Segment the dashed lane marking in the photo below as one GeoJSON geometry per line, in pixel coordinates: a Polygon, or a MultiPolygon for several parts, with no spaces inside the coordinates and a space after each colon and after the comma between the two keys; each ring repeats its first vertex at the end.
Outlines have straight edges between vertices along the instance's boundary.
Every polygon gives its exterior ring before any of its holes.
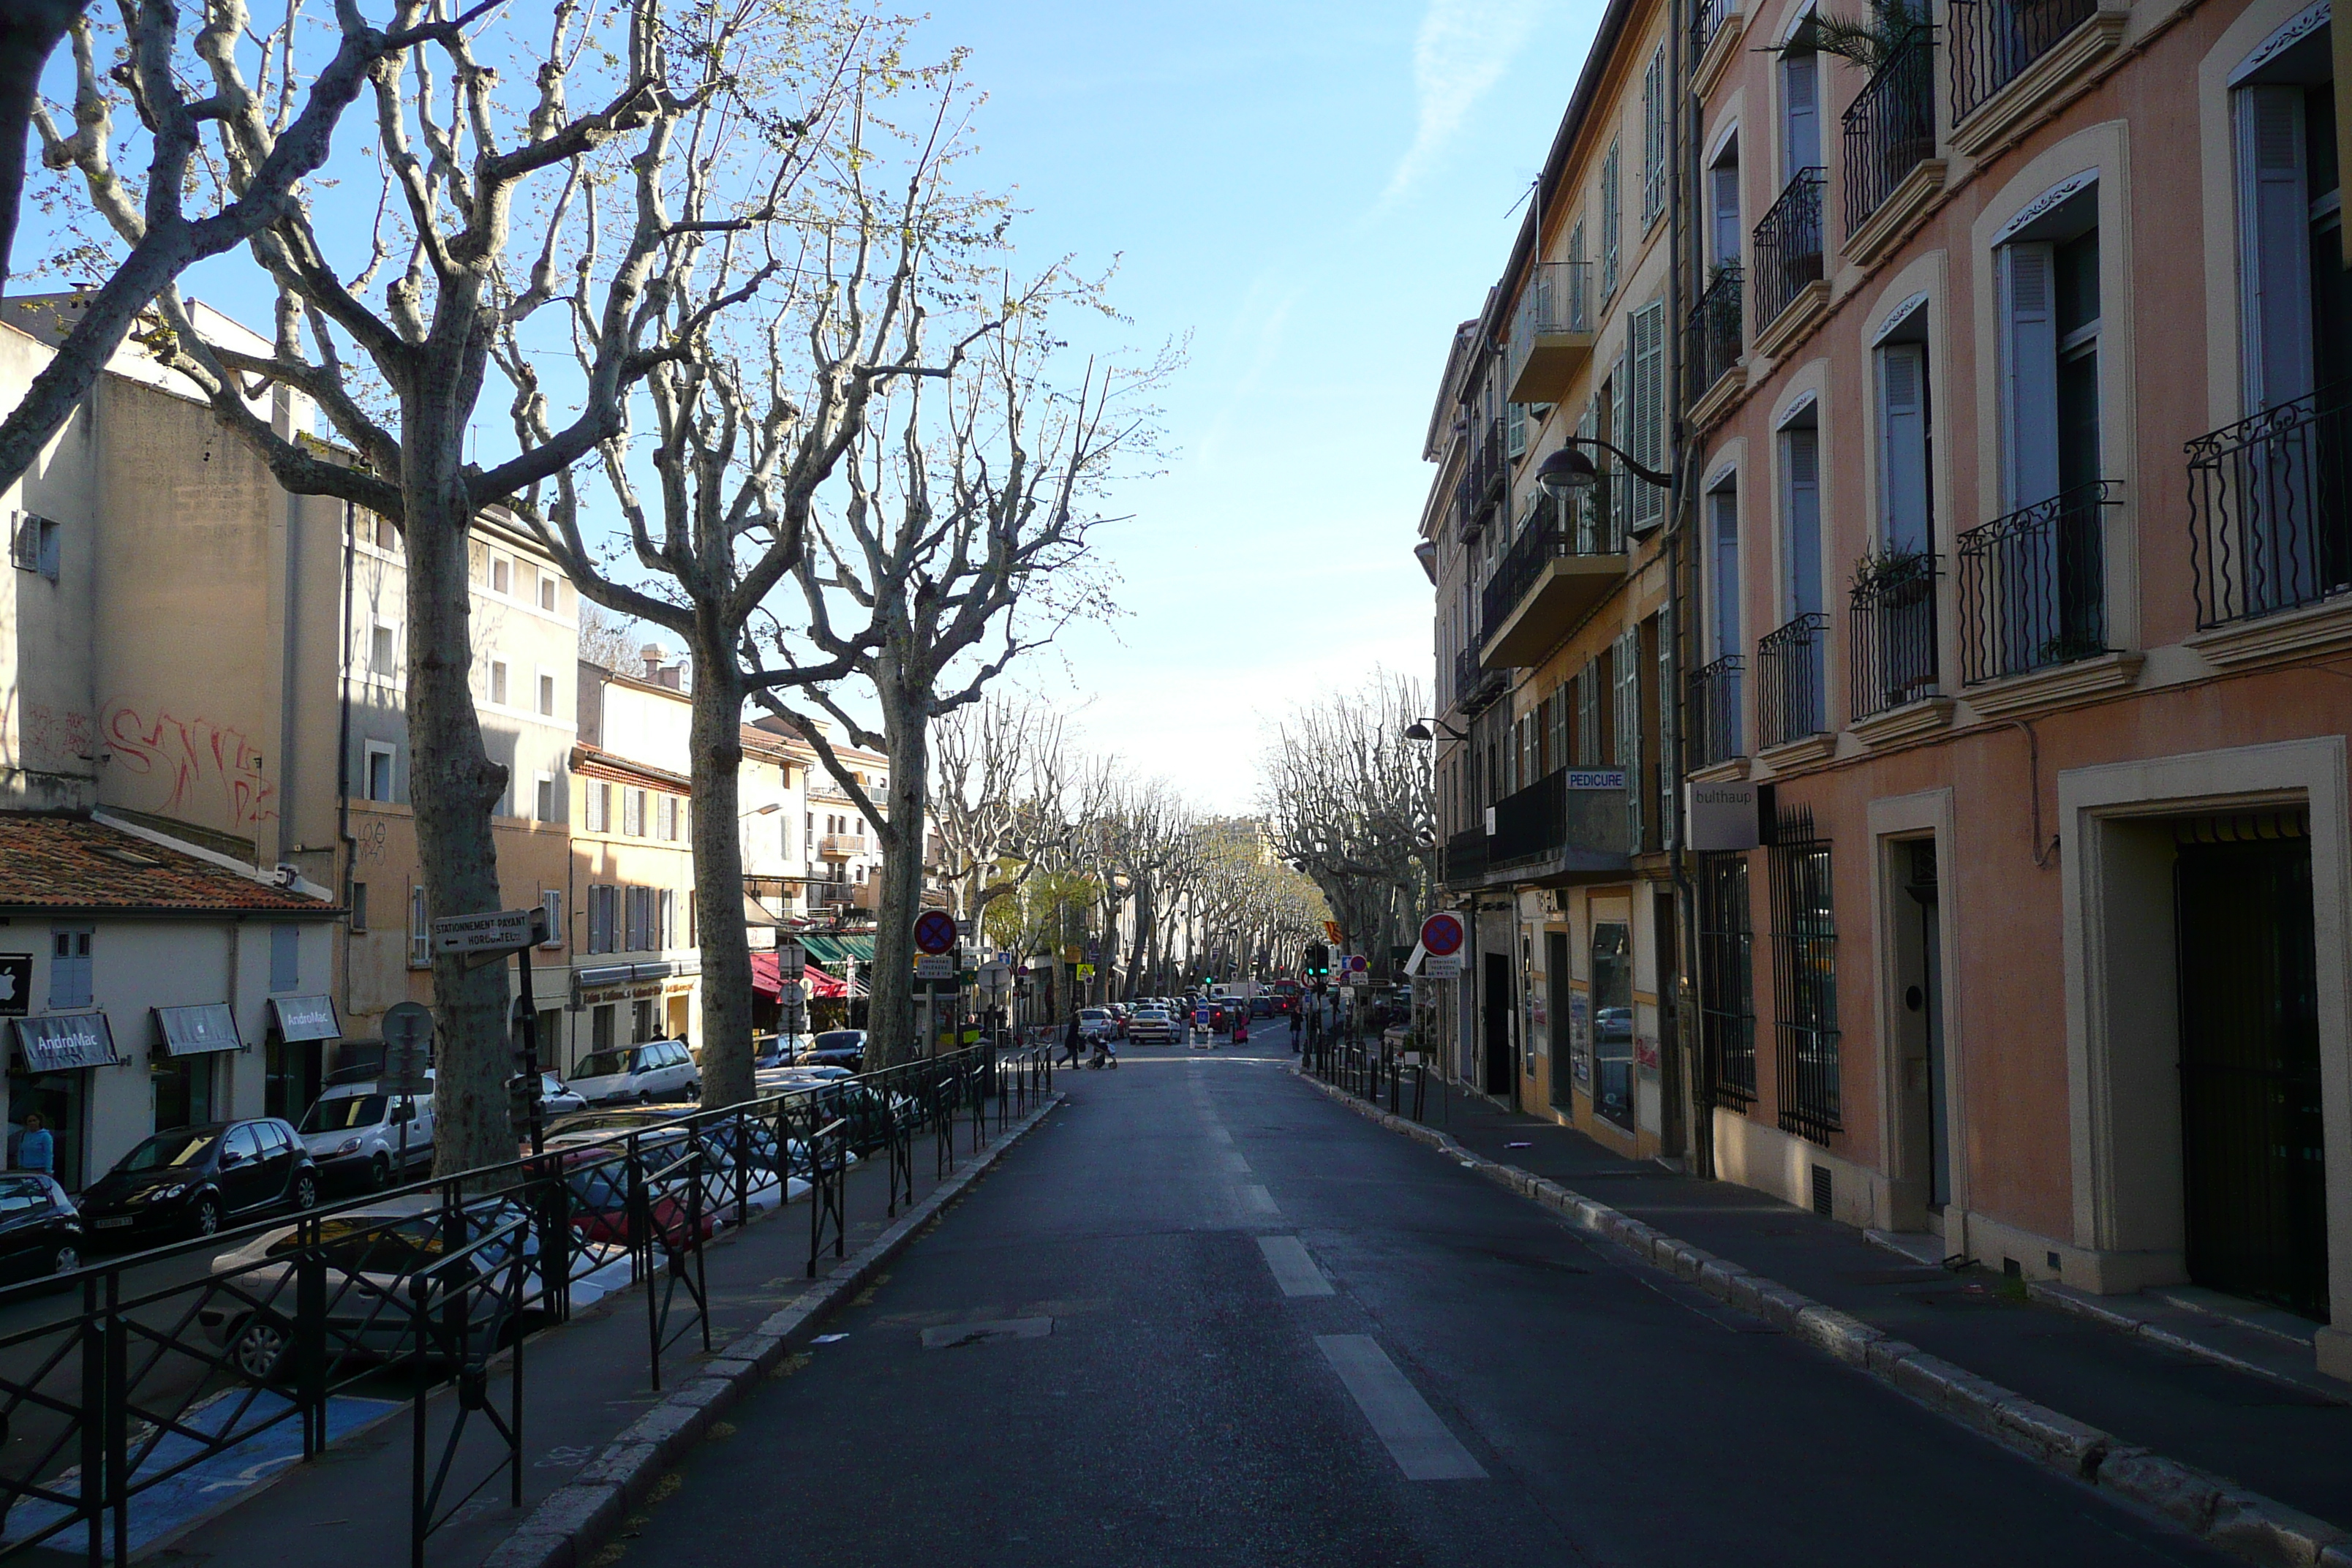
{"type": "Polygon", "coordinates": [[[1278,1286],[1286,1298],[1329,1297],[1335,1293],[1332,1286],[1298,1237],[1292,1236],[1260,1236],[1255,1239],[1278,1286]]]}
{"type": "Polygon", "coordinates": [[[1484,1479],[1487,1475],[1376,1342],[1369,1335],[1318,1335],[1318,1345],[1408,1480],[1484,1479]]]}

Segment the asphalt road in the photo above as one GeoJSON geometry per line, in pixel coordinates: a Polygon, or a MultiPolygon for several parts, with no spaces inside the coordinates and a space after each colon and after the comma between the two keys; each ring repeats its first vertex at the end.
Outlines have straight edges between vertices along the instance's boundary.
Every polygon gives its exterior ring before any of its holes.
{"type": "Polygon", "coordinates": [[[1213,1052],[1129,1046],[1117,1072],[1064,1071],[1070,1100],[917,1243],[795,1371],[747,1397],[633,1525],[617,1561],[710,1564],[1143,1565],[1610,1564],[2186,1564],[2225,1561],[2168,1526],[2042,1470],[1795,1342],[1649,1269],[1297,1081],[1284,1037],[1213,1052]]]}

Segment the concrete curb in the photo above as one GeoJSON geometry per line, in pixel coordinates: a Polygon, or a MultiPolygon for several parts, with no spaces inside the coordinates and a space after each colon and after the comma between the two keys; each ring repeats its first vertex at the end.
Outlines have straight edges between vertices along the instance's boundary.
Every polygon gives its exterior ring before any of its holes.
{"type": "Polygon", "coordinates": [[[484,1562],[484,1568],[581,1568],[651,1493],[664,1472],[706,1433],[718,1415],[813,1338],[818,1326],[910,1243],[916,1235],[1066,1098],[1055,1091],[1035,1110],[1017,1122],[825,1279],[721,1350],[695,1376],[614,1437],[571,1482],[554,1491],[484,1562]]]}
{"type": "Polygon", "coordinates": [[[1770,1323],[1906,1394],[2045,1466],[2162,1514],[2220,1550],[2267,1568],[2352,1568],[2352,1533],[2212,1475],[2137,1447],[1884,1333],[1872,1326],[1670,1236],[1546,1178],[1472,1152],[1444,1132],[1383,1110],[1296,1068],[1302,1079],[1349,1108],[1561,1215],[1570,1224],[1625,1247],[1654,1266],[1770,1323]]]}

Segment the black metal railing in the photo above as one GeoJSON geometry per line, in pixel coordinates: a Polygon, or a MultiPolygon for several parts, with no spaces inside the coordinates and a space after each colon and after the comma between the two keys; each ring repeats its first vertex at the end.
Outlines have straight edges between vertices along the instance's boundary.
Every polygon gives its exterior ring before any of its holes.
{"type": "Polygon", "coordinates": [[[1953,119],[1956,122],[1971,114],[2095,13],[2098,0],[1949,0],[1948,32],[1953,119]]]}
{"type": "Polygon", "coordinates": [[[2107,650],[2104,552],[2106,508],[2116,504],[2111,482],[2095,480],[1963,533],[1958,541],[1964,683],[1974,684],[2095,657],[2107,650]]]}
{"type": "Polygon", "coordinates": [[[1805,288],[1823,278],[1823,203],[1826,170],[1817,166],[1799,171],[1752,232],[1756,325],[1759,331],[1780,315],[1805,288]]]}
{"type": "MultiPolygon", "coordinates": [[[[0,1510],[7,1518],[0,1557],[126,1563],[142,1536],[140,1515],[196,1468],[278,1431],[298,1431],[304,1460],[329,1446],[329,1402],[388,1372],[405,1375],[413,1405],[410,1561],[424,1563],[429,1538],[470,1500],[495,1487],[520,1505],[527,1337],[597,1300],[643,1289],[649,1383],[659,1389],[667,1353],[688,1336],[711,1348],[703,1244],[715,1230],[807,1191],[812,1196],[812,1270],[828,1214],[839,1252],[840,1186],[849,1152],[903,1145],[914,1127],[971,1103],[1050,1086],[1050,1066],[1034,1051],[998,1060],[983,1047],[736,1105],[606,1131],[591,1121],[553,1127],[545,1152],[174,1244],[0,1290],[0,1311],[43,1320],[0,1335],[0,1510]],[[434,1394],[455,1384],[458,1396],[447,1420],[427,1411],[434,1394]],[[194,1280],[154,1287],[194,1258],[210,1266],[194,1280]]],[[[902,1192],[893,1155],[892,1209],[902,1192]]]]}
{"type": "Polygon", "coordinates": [[[1695,62],[1701,58],[1717,33],[1726,21],[1738,11],[1736,0],[1693,0],[1690,31],[1691,58],[1695,62]]]}
{"type": "Polygon", "coordinates": [[[1486,668],[1481,660],[1477,647],[1481,635],[1480,628],[1472,628],[1473,645],[1457,652],[1454,668],[1455,706],[1472,711],[1481,710],[1499,695],[1507,685],[1508,678],[1506,670],[1486,668]]]}
{"type": "Polygon", "coordinates": [[[1692,765],[1700,768],[1709,767],[1745,754],[1742,700],[1746,659],[1732,654],[1701,668],[1692,674],[1690,697],[1696,753],[1692,765]]]}
{"type": "Polygon", "coordinates": [[[1844,139],[1843,195],[1846,229],[1849,236],[1874,214],[1916,166],[1934,156],[1936,141],[1932,32],[1923,26],[1905,37],[1861,89],[1843,117],[1844,139]]]}
{"type": "Polygon", "coordinates": [[[1744,1110],[1757,1096],[1752,914],[1747,855],[1734,852],[1704,854],[1697,856],[1698,995],[1705,1080],[1715,1104],[1744,1110]]]}
{"type": "Polygon", "coordinates": [[[1547,497],[1538,502],[1520,534],[1506,552],[1481,593],[1480,614],[1482,626],[1499,629],[1531,591],[1550,562],[1568,557],[1617,555],[1625,552],[1622,521],[1626,511],[1619,498],[1631,475],[1603,473],[1601,483],[1587,492],[1592,499],[1589,507],[1559,503],[1547,497]]]}
{"type": "Polygon", "coordinates": [[[1824,731],[1826,728],[1823,657],[1829,617],[1822,612],[1807,612],[1759,639],[1755,668],[1759,748],[1768,749],[1824,731]]]}
{"type": "Polygon", "coordinates": [[[1769,852],[1778,1119],[1780,1130],[1825,1144],[1842,1130],[1841,1035],[1836,982],[1836,944],[1830,845],[1809,837],[1775,845],[1769,852]]]}
{"type": "Polygon", "coordinates": [[[1484,879],[1488,865],[1487,837],[1482,823],[1468,829],[1450,835],[1445,843],[1443,865],[1443,880],[1450,887],[1459,887],[1484,879]]]}
{"type": "Polygon", "coordinates": [[[1744,345],[1742,310],[1743,270],[1736,265],[1718,266],[1687,321],[1687,395],[1695,403],[1723,376],[1739,363],[1744,345]]]}
{"type": "Polygon", "coordinates": [[[2312,604],[2352,588],[2352,384],[2341,384],[2271,409],[2188,443],[2192,560],[2200,627],[2207,629],[2312,604]]]}
{"type": "Polygon", "coordinates": [[[1850,718],[1860,719],[1935,694],[1938,689],[1937,595],[1937,562],[1932,554],[1893,553],[1865,559],[1857,568],[1850,596],[1850,718]]]}

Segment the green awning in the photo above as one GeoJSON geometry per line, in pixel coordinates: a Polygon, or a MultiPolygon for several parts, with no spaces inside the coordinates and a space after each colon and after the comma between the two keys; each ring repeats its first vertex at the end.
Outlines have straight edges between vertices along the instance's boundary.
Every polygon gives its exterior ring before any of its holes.
{"type": "Polygon", "coordinates": [[[834,935],[803,932],[798,937],[810,961],[824,966],[837,965],[846,959],[864,963],[871,963],[874,959],[874,939],[869,935],[834,935]]]}

